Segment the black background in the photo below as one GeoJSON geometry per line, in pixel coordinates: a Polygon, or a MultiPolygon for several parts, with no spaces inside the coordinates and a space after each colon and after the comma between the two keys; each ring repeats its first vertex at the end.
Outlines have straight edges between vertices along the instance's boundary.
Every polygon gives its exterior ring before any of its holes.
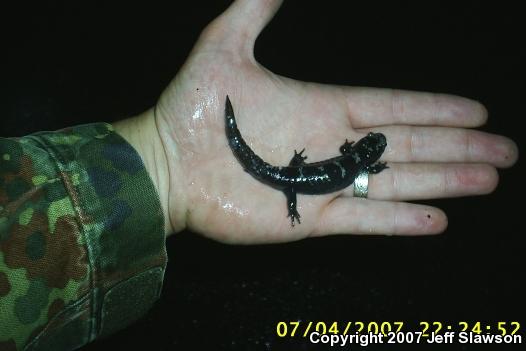
{"type": "MultiPolygon", "coordinates": [[[[279,339],[276,335],[277,321],[404,321],[408,326],[417,326],[419,321],[451,323],[483,321],[495,327],[498,321],[521,321],[523,334],[526,327],[524,308],[525,291],[524,224],[523,209],[525,172],[520,159],[514,168],[500,171],[501,183],[494,193],[487,196],[425,202],[443,208],[449,216],[449,228],[442,236],[414,238],[340,236],[305,240],[289,244],[247,247],[222,245],[185,231],[168,239],[169,262],[162,298],[149,314],[137,323],[107,339],[88,345],[84,350],[124,349],[129,350],[319,350],[303,339],[279,339]]],[[[490,120],[481,130],[506,135],[517,142],[522,153],[526,98],[524,26],[519,5],[471,1],[459,2],[413,2],[287,1],[256,43],[256,58],[271,71],[296,79],[338,84],[372,86],[452,93],[479,100],[490,110],[490,120]]],[[[3,36],[1,56],[8,61],[2,65],[0,84],[0,136],[14,136],[89,122],[118,120],[138,113],[152,106],[165,86],[175,76],[203,27],[229,5],[230,1],[116,3],[112,2],[65,1],[61,2],[18,3],[17,8],[2,11],[3,36]]],[[[440,349],[461,349],[460,345],[449,345],[440,349]]],[[[496,345],[498,349],[507,350],[513,347],[496,345]]]]}

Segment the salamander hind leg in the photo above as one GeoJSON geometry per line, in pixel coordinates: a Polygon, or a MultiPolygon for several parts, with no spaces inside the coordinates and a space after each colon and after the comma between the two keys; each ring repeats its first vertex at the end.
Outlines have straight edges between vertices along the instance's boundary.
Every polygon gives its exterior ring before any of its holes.
{"type": "Polygon", "coordinates": [[[384,169],[389,168],[386,164],[386,162],[378,162],[374,164],[369,166],[368,168],[368,172],[371,174],[377,174],[384,170],[384,169]]]}
{"type": "Polygon", "coordinates": [[[296,192],[294,188],[293,187],[289,187],[289,188],[284,189],[284,193],[287,199],[288,215],[287,217],[291,217],[291,224],[293,228],[295,220],[297,220],[298,224],[301,224],[300,217],[301,217],[296,208],[297,202],[296,192]]]}
{"type": "Polygon", "coordinates": [[[299,152],[299,154],[295,149],[294,151],[294,155],[289,164],[289,166],[298,167],[296,166],[301,166],[305,165],[305,164],[304,160],[307,159],[307,156],[302,156],[302,154],[305,150],[305,147],[304,149],[299,152]]]}

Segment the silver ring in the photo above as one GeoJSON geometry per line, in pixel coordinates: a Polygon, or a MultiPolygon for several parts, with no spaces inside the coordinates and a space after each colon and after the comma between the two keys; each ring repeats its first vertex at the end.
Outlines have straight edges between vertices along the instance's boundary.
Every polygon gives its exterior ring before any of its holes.
{"type": "Polygon", "coordinates": [[[354,183],[354,187],[353,194],[356,198],[357,197],[367,198],[368,194],[368,192],[369,172],[365,171],[363,171],[359,173],[359,175],[355,178],[354,183]]]}

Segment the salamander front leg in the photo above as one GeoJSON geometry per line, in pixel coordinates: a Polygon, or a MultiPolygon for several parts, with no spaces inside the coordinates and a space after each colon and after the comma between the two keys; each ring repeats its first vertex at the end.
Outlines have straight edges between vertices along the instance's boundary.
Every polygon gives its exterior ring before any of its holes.
{"type": "Polygon", "coordinates": [[[293,187],[289,187],[289,188],[284,189],[284,193],[287,199],[288,215],[287,217],[291,217],[291,224],[293,228],[295,219],[297,220],[298,224],[301,224],[300,217],[301,217],[297,210],[296,206],[297,202],[296,197],[296,192],[294,188],[293,187]]]}
{"type": "Polygon", "coordinates": [[[369,168],[367,169],[370,174],[377,174],[384,170],[384,169],[389,168],[386,164],[386,162],[378,162],[374,164],[367,167],[369,168]]]}
{"type": "Polygon", "coordinates": [[[355,142],[354,141],[348,142],[348,140],[346,139],[344,144],[340,147],[340,151],[342,155],[346,155],[350,153],[352,151],[352,147],[355,142]]]}

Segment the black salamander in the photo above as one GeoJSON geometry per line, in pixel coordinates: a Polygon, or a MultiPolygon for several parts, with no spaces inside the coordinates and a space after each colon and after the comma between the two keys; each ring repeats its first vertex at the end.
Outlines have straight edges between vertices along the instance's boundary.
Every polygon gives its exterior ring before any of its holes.
{"type": "Polygon", "coordinates": [[[353,183],[355,179],[363,170],[373,174],[379,173],[387,167],[385,162],[377,162],[387,146],[386,137],[380,133],[370,133],[355,143],[346,141],[340,148],[341,155],[322,161],[310,163],[304,162],[307,157],[302,155],[305,149],[299,152],[294,151],[294,155],[287,167],[273,166],[263,160],[253,152],[243,139],[238,129],[232,105],[227,95],[225,110],[226,133],[229,144],[234,154],[241,164],[244,170],[260,181],[279,190],[283,191],[287,199],[288,213],[293,227],[295,219],[300,223],[300,215],[296,208],[296,194],[321,194],[334,192],[345,188],[353,183]]]}

